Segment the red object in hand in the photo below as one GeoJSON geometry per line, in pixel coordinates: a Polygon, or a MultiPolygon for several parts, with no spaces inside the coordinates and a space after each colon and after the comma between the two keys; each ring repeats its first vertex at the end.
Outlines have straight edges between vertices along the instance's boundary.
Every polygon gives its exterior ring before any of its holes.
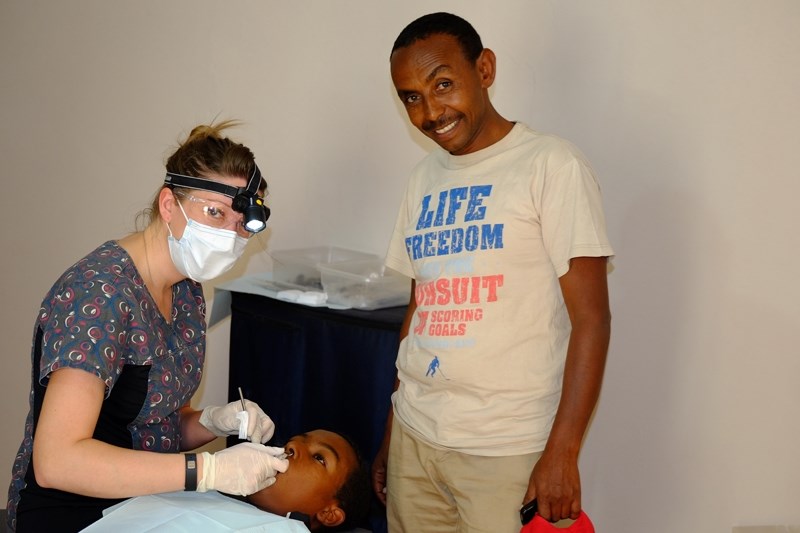
{"type": "Polygon", "coordinates": [[[536,514],[532,520],[523,526],[520,533],[556,533],[560,532],[577,533],[596,533],[593,525],[588,516],[582,510],[579,517],[572,525],[567,528],[557,528],[538,514],[536,514]]]}

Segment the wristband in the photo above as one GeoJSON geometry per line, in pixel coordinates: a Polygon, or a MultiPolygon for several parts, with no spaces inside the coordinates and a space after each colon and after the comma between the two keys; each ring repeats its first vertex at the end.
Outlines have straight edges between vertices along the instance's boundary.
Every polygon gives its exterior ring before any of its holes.
{"type": "Polygon", "coordinates": [[[186,453],[185,455],[185,491],[196,491],[197,487],[197,461],[195,453],[186,453]]]}

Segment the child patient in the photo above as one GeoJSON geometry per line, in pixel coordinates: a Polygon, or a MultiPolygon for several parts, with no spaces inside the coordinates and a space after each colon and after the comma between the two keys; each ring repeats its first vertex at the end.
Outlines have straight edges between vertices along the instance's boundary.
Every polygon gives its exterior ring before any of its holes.
{"type": "Polygon", "coordinates": [[[327,430],[318,429],[292,437],[284,446],[289,465],[285,473],[279,473],[274,484],[247,497],[247,501],[264,510],[276,514],[301,513],[309,517],[308,528],[313,531],[319,530],[334,531],[352,529],[359,526],[359,522],[366,516],[371,496],[368,474],[354,445],[341,435],[327,430]]]}

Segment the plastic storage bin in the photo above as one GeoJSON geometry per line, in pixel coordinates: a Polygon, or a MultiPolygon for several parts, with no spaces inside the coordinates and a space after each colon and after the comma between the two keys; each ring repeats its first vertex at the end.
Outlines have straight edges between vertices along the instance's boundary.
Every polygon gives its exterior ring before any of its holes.
{"type": "Polygon", "coordinates": [[[370,310],[409,304],[410,292],[410,279],[396,272],[385,268],[380,258],[375,257],[371,259],[353,260],[319,265],[322,284],[327,296],[327,302],[363,310],[370,310]]]}
{"type": "Polygon", "coordinates": [[[273,260],[273,281],[305,290],[322,290],[320,266],[343,261],[355,260],[378,259],[377,255],[331,246],[319,246],[299,249],[275,251],[270,253],[273,260]]]}

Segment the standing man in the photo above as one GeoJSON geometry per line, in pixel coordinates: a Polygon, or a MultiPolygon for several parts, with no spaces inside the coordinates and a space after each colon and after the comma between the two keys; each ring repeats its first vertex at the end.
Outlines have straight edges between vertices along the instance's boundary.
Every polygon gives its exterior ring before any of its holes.
{"type": "Polygon", "coordinates": [[[434,13],[415,20],[398,35],[390,57],[392,81],[413,125],[440,146],[415,167],[401,206],[385,264],[413,278],[412,294],[397,360],[398,378],[383,445],[373,468],[373,488],[386,505],[391,532],[454,531],[519,532],[519,506],[536,498],[541,516],[552,521],[577,518],[582,507],[578,460],[581,443],[599,394],[610,335],[610,317],[607,286],[607,259],[614,254],[607,238],[599,186],[584,156],[568,142],[505,119],[494,108],[487,93],[495,78],[496,59],[467,21],[448,13],[434,13]]]}

